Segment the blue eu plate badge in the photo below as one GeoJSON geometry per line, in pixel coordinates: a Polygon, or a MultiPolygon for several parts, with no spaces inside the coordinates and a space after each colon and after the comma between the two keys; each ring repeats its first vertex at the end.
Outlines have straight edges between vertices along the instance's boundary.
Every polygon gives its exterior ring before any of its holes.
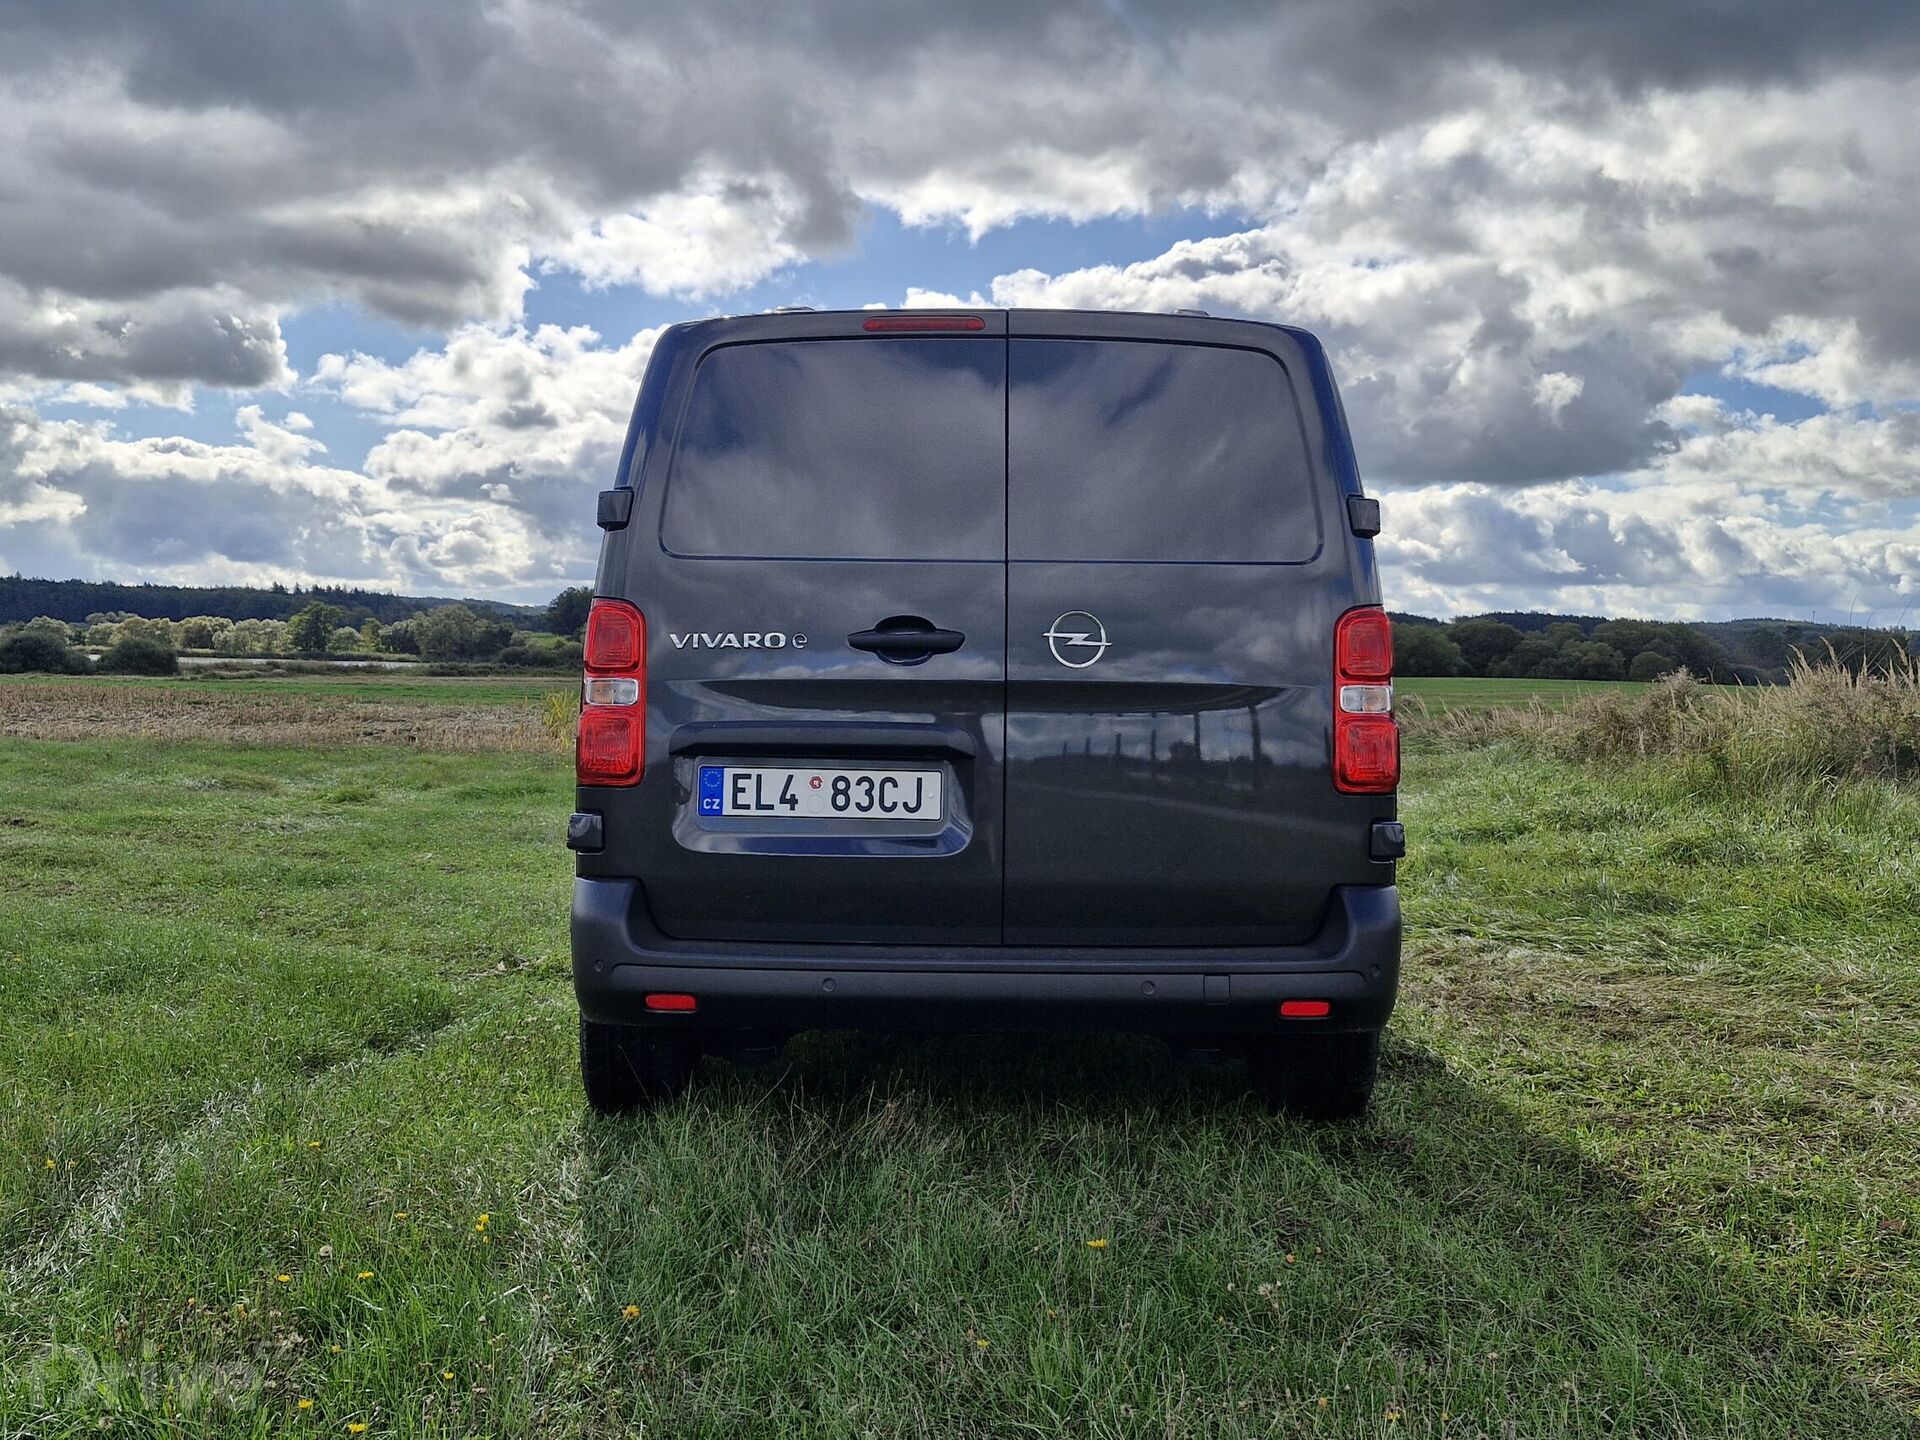
{"type": "Polygon", "coordinates": [[[702,766],[699,770],[699,812],[704,815],[719,815],[723,813],[724,768],[719,766],[702,766]]]}

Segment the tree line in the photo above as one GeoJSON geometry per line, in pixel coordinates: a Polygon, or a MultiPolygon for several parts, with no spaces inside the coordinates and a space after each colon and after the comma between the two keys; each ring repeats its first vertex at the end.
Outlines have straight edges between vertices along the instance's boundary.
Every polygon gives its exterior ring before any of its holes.
{"type": "Polygon", "coordinates": [[[180,654],[190,652],[212,657],[316,659],[416,657],[424,661],[567,670],[578,669],[582,659],[581,639],[592,597],[589,586],[564,590],[543,610],[515,607],[537,618],[538,628],[514,626],[498,616],[460,603],[443,604],[388,622],[323,599],[310,598],[286,619],[202,614],[174,618],[117,611],[92,612],[75,622],[44,614],[0,629],[0,672],[82,673],[97,669],[115,673],[175,674],[180,654]]]}
{"type": "Polygon", "coordinates": [[[1649,681],[1682,669],[1701,679],[1719,683],[1780,683],[1798,655],[1836,662],[1855,671],[1910,664],[1916,652],[1912,631],[1768,620],[1693,623],[1586,617],[1513,615],[1468,617],[1446,622],[1415,616],[1394,616],[1395,669],[1400,675],[1649,681]]]}
{"type": "MultiPolygon", "coordinates": [[[[312,602],[341,607],[355,627],[370,617],[387,624],[449,603],[446,598],[414,597],[353,587],[331,586],[185,586],[43,579],[16,575],[0,576],[0,625],[44,617],[80,624],[96,613],[117,613],[174,620],[213,616],[236,621],[247,619],[289,620],[312,602]]],[[[468,600],[461,602],[473,611],[522,625],[539,621],[540,608],[495,601],[468,600]]]]}

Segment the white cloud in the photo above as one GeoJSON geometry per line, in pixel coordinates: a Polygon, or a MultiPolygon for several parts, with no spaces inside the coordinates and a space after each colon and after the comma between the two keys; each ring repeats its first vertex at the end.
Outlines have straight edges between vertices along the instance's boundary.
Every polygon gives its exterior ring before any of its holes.
{"type": "Polygon", "coordinates": [[[534,587],[580,563],[582,497],[608,476],[652,334],[609,345],[590,330],[524,323],[530,276],[552,272],[684,298],[720,297],[851,245],[862,205],[976,235],[1019,219],[1145,216],[1179,205],[1249,217],[1237,233],[1181,242],[1129,265],[1010,270],[978,297],[911,288],[906,302],[1205,309],[1306,324],[1333,350],[1366,472],[1433,532],[1400,540],[1410,585],[1545,596],[1763,597],[1800,583],[1900,592],[1914,547],[1893,512],[1915,496],[1920,364],[1919,10],[1880,0],[1845,25],[1813,25],[1787,0],[1753,0],[1735,27],[1693,0],[1627,0],[1617,7],[1426,7],[1381,0],[1302,0],[1284,7],[1068,4],[770,9],[734,0],[648,12],[538,0],[416,11],[324,1],[272,11],[108,1],[107,8],[16,7],[1,20],[0,379],[25,470],[0,483],[0,547],[12,563],[166,567],[232,575],[280,562],[308,576],[372,573],[534,587]],[[441,336],[403,362],[329,355],[299,390],[280,326],[320,302],[374,311],[441,336]],[[121,437],[109,427],[41,420],[30,407],[54,399],[126,418],[130,401],[187,406],[204,386],[247,392],[235,445],[121,437]],[[1685,394],[1690,376],[1716,371],[1857,412],[1784,423],[1685,394]],[[296,392],[346,406],[386,432],[355,468],[331,429],[284,408],[296,392]],[[1526,543],[1524,577],[1478,580],[1463,556],[1513,567],[1526,543]],[[1710,22],[1716,44],[1670,43],[1710,22]]]}

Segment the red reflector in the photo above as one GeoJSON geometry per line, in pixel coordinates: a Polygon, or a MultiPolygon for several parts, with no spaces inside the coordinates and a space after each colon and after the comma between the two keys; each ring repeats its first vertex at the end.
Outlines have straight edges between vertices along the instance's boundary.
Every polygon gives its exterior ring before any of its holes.
{"type": "Polygon", "coordinates": [[[1280,1002],[1279,1015],[1285,1018],[1324,1018],[1330,1014],[1331,1007],[1329,1001],[1313,999],[1291,999],[1280,1002]]]}
{"type": "Polygon", "coordinates": [[[1349,611],[1341,617],[1336,630],[1336,667],[1341,677],[1352,680],[1384,680],[1392,677],[1392,640],[1390,623],[1384,611],[1377,607],[1365,607],[1349,611]]]}
{"type": "Polygon", "coordinates": [[[641,774],[644,711],[629,707],[586,706],[582,709],[577,734],[576,757],[577,783],[584,785],[619,785],[635,782],[641,774]]]}
{"type": "Polygon", "coordinates": [[[628,673],[640,669],[644,652],[644,622],[637,609],[623,601],[598,599],[592,603],[585,638],[585,669],[595,673],[628,673]]]}
{"type": "Polygon", "coordinates": [[[694,1012],[697,1008],[697,1001],[693,995],[676,993],[650,993],[645,996],[645,1007],[650,1011],[675,1012],[694,1012]]]}
{"type": "Polygon", "coordinates": [[[1335,728],[1335,784],[1344,793],[1390,793],[1396,788],[1399,772],[1399,735],[1397,725],[1391,717],[1382,715],[1338,716],[1335,728]]]}
{"type": "Polygon", "coordinates": [[[872,316],[864,321],[863,329],[868,332],[925,332],[948,331],[975,332],[985,330],[985,320],[978,316],[900,314],[872,316]]]}

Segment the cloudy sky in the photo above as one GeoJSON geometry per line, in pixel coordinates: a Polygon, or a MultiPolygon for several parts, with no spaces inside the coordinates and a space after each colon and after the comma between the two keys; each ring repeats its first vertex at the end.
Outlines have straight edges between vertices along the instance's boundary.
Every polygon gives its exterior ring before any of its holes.
{"type": "Polygon", "coordinates": [[[1555,8],[1524,0],[1290,0],[1269,4],[1148,0],[616,4],[609,0],[492,0],[476,3],[64,0],[0,9],[0,573],[184,581],[330,580],[423,592],[538,599],[592,574],[591,494],[608,481],[636,383],[661,325],[782,304],[952,303],[1205,310],[1307,325],[1330,343],[1370,489],[1386,499],[1389,603],[1435,614],[1513,607],[1714,618],[1757,613],[1893,621],[1920,602],[1920,12],[1912,1],[1636,0],[1555,8]]]}

